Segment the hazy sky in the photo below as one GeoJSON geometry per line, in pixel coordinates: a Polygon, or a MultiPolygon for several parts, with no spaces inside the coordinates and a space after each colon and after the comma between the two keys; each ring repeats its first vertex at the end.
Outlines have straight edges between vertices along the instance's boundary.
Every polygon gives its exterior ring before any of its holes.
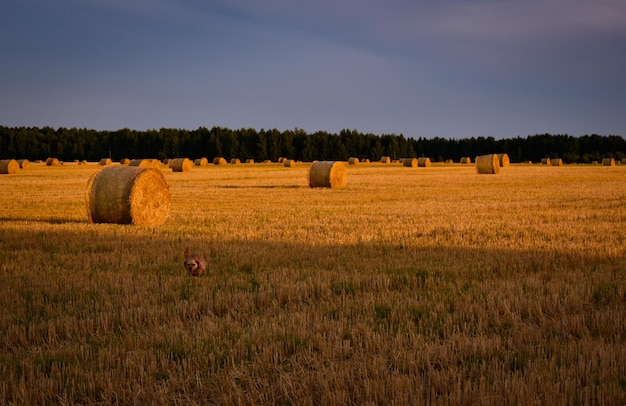
{"type": "Polygon", "coordinates": [[[626,0],[309,0],[2,0],[0,7],[0,126],[84,127],[101,130],[211,127],[322,130],[337,132],[344,128],[379,134],[401,134],[410,137],[463,138],[477,136],[504,138],[542,133],[580,135],[596,133],[626,135],[626,0]]]}

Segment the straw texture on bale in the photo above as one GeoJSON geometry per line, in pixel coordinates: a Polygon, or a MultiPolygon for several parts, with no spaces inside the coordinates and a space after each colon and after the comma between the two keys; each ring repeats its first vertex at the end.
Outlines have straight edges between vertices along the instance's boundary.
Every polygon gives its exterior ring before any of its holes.
{"type": "Polygon", "coordinates": [[[60,163],[59,159],[55,158],[47,158],[46,163],[47,166],[60,166],[61,163],[60,163]]]}
{"type": "Polygon", "coordinates": [[[355,165],[359,164],[359,159],[355,157],[350,157],[348,160],[348,164],[351,165],[355,165]]]}
{"type": "Polygon", "coordinates": [[[563,164],[563,162],[561,158],[555,158],[557,159],[552,159],[550,165],[553,166],[562,166],[563,164]]]}
{"type": "Polygon", "coordinates": [[[226,159],[222,157],[215,157],[213,161],[213,164],[216,165],[223,165],[227,163],[226,159]]]}
{"type": "Polygon", "coordinates": [[[417,167],[418,165],[418,160],[415,158],[405,158],[401,160],[404,167],[417,167]]]}
{"type": "Polygon", "coordinates": [[[195,159],[194,164],[196,166],[207,166],[208,164],[208,160],[206,157],[202,157],[202,158],[195,159]]]}
{"type": "Polygon", "coordinates": [[[508,167],[510,164],[510,160],[508,154],[504,153],[500,153],[502,154],[496,154],[498,155],[499,163],[500,167],[508,167]]]}
{"type": "Polygon", "coordinates": [[[20,168],[19,164],[16,160],[12,159],[8,159],[10,160],[0,160],[0,174],[14,174],[18,172],[20,168]]]}
{"type": "Polygon", "coordinates": [[[284,167],[295,167],[296,163],[295,160],[289,159],[285,159],[284,162],[284,167]]]}
{"type": "Polygon", "coordinates": [[[27,159],[19,159],[18,162],[20,168],[23,169],[28,169],[30,166],[30,161],[27,159]]]}
{"type": "Polygon", "coordinates": [[[426,157],[423,157],[418,159],[418,166],[421,167],[430,167],[431,165],[431,161],[430,159],[426,157]]]}
{"type": "Polygon", "coordinates": [[[346,184],[347,174],[345,166],[343,162],[333,161],[314,161],[311,165],[308,175],[308,181],[311,188],[321,187],[332,188],[343,188],[346,184]]]}
{"type": "Polygon", "coordinates": [[[382,156],[380,162],[383,163],[387,164],[391,162],[391,160],[389,156],[382,156]]]}
{"type": "Polygon", "coordinates": [[[231,158],[230,163],[231,164],[238,164],[242,163],[240,161],[240,159],[236,158],[231,158]]]}
{"type": "Polygon", "coordinates": [[[151,162],[147,159],[134,159],[129,162],[129,166],[136,167],[148,168],[151,167],[151,162]]]}
{"type": "Polygon", "coordinates": [[[602,165],[605,166],[615,166],[615,162],[614,158],[604,158],[602,162],[602,165]]]}
{"type": "Polygon", "coordinates": [[[126,166],[112,166],[103,168],[91,176],[88,182],[86,194],[87,211],[89,220],[94,223],[106,223],[148,225],[158,225],[164,223],[169,215],[171,198],[168,185],[161,171],[154,168],[150,168],[126,166]]]}
{"type": "Polygon", "coordinates": [[[499,174],[500,164],[497,154],[490,154],[488,155],[477,156],[475,160],[476,169],[478,174],[499,174]]]}
{"type": "Polygon", "coordinates": [[[128,166],[130,164],[131,160],[127,158],[124,158],[120,160],[120,164],[126,166],[128,166]]]}
{"type": "Polygon", "coordinates": [[[161,161],[158,159],[149,159],[150,167],[159,169],[161,165],[161,161]]]}
{"type": "Polygon", "coordinates": [[[460,161],[461,164],[471,164],[472,162],[471,158],[469,157],[462,157],[460,161]]]}
{"type": "Polygon", "coordinates": [[[551,162],[550,158],[542,158],[541,163],[542,164],[546,165],[550,165],[551,163],[551,162]]]}
{"type": "Polygon", "coordinates": [[[192,161],[190,159],[186,158],[176,158],[170,160],[169,164],[173,172],[187,172],[191,171],[194,165],[192,161]]]}
{"type": "Polygon", "coordinates": [[[100,160],[99,164],[102,166],[107,166],[112,164],[112,160],[109,158],[104,158],[100,160]]]}

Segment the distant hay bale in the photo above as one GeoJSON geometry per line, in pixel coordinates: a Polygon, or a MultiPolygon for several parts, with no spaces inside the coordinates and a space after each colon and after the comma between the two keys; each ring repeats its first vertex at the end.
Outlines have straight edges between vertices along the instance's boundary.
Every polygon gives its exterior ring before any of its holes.
{"type": "Polygon", "coordinates": [[[321,187],[332,188],[345,188],[347,175],[346,168],[343,162],[335,161],[314,161],[310,167],[308,175],[308,183],[311,188],[321,187]]]}
{"type": "Polygon", "coordinates": [[[109,158],[104,158],[100,160],[99,165],[102,166],[107,166],[112,164],[112,160],[109,158]]]}
{"type": "Polygon", "coordinates": [[[206,157],[202,157],[202,158],[195,159],[194,164],[196,166],[207,166],[208,164],[208,160],[206,157]]]}
{"type": "Polygon", "coordinates": [[[128,166],[130,164],[131,160],[127,158],[124,158],[120,160],[120,164],[126,166],[128,166]]]}
{"type": "Polygon", "coordinates": [[[455,162],[451,159],[448,159],[444,161],[446,162],[444,163],[448,164],[452,164],[455,162]]]}
{"type": "Polygon", "coordinates": [[[285,162],[284,161],[288,158],[283,157],[279,157],[277,161],[277,163],[281,164],[285,162]]]}
{"type": "Polygon", "coordinates": [[[170,160],[170,168],[171,168],[173,172],[187,172],[191,171],[194,165],[192,161],[190,159],[186,158],[176,158],[170,160]]]}
{"type": "Polygon", "coordinates": [[[368,159],[366,159],[361,162],[368,164],[370,163],[370,160],[368,159]]]}
{"type": "Polygon", "coordinates": [[[621,161],[622,164],[626,164],[626,158],[623,158],[621,161]]]}
{"type": "Polygon", "coordinates": [[[129,166],[134,167],[150,168],[151,167],[151,163],[150,160],[146,159],[134,159],[129,162],[129,166]]]}
{"type": "Polygon", "coordinates": [[[418,159],[418,167],[430,167],[431,165],[431,161],[430,159],[426,157],[423,157],[418,159]]]}
{"type": "Polygon", "coordinates": [[[563,162],[561,158],[554,158],[556,159],[552,159],[550,163],[551,166],[562,166],[563,164],[563,162]]]}
{"type": "Polygon", "coordinates": [[[351,165],[358,165],[359,163],[359,159],[355,157],[350,157],[348,160],[348,164],[351,165]]]}
{"type": "Polygon", "coordinates": [[[382,156],[380,162],[383,163],[387,164],[391,162],[391,160],[389,156],[382,156]]]}
{"type": "Polygon", "coordinates": [[[500,153],[502,154],[497,154],[499,162],[500,167],[508,167],[510,164],[510,160],[508,154],[504,153],[500,153]]]}
{"type": "Polygon", "coordinates": [[[295,167],[296,165],[296,161],[292,159],[285,159],[283,164],[285,168],[286,167],[295,167]]]}
{"type": "Polygon", "coordinates": [[[469,157],[462,157],[460,161],[461,164],[471,164],[472,162],[471,158],[469,157]]]}
{"type": "Polygon", "coordinates": [[[418,160],[415,158],[405,158],[401,160],[404,167],[417,167],[418,165],[418,160]]]}
{"type": "Polygon", "coordinates": [[[231,164],[241,164],[240,159],[236,158],[231,158],[230,163],[231,164]]]}
{"type": "Polygon", "coordinates": [[[159,159],[149,159],[150,164],[150,168],[151,167],[159,169],[162,163],[159,159]]]}
{"type": "Polygon", "coordinates": [[[20,168],[19,162],[13,159],[9,159],[7,160],[0,160],[0,174],[14,174],[18,172],[20,168]]]}
{"type": "Polygon", "coordinates": [[[46,162],[46,166],[60,166],[61,164],[61,162],[56,158],[47,158],[46,162]]]}
{"type": "Polygon", "coordinates": [[[273,162],[270,160],[264,160],[263,163],[266,164],[270,164],[273,162]]]}
{"type": "Polygon", "coordinates": [[[615,166],[615,162],[614,158],[604,158],[602,162],[602,165],[605,166],[615,166]]]}
{"type": "Polygon", "coordinates": [[[171,167],[170,164],[171,159],[167,158],[166,157],[163,161],[163,164],[168,165],[168,167],[171,167]]]}
{"type": "Polygon", "coordinates": [[[20,168],[23,169],[28,169],[30,166],[30,161],[27,159],[19,159],[18,162],[20,168]]]}
{"type": "Polygon", "coordinates": [[[475,159],[475,163],[478,174],[498,174],[500,167],[500,162],[496,154],[489,154],[487,155],[477,156],[475,159]]]}
{"type": "Polygon", "coordinates": [[[112,166],[102,168],[91,176],[87,184],[86,199],[88,218],[93,223],[107,223],[145,225],[158,225],[164,223],[169,215],[171,198],[168,185],[161,171],[153,168],[126,166],[112,166]]]}
{"type": "Polygon", "coordinates": [[[541,163],[541,164],[546,165],[550,165],[551,163],[551,159],[546,157],[547,158],[542,158],[541,163]]]}
{"type": "Polygon", "coordinates": [[[215,157],[213,161],[213,164],[216,165],[223,165],[227,163],[226,159],[222,157],[215,157]]]}
{"type": "Polygon", "coordinates": [[[255,163],[254,159],[246,159],[245,163],[248,164],[253,164],[255,163]]]}

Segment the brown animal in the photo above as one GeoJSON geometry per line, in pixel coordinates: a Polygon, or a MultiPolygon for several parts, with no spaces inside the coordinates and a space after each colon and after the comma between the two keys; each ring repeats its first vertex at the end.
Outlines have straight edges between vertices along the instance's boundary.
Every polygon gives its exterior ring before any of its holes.
{"type": "Polygon", "coordinates": [[[206,261],[204,257],[198,254],[192,253],[189,247],[186,247],[184,254],[185,257],[184,266],[190,276],[202,276],[206,271],[207,266],[206,261]]]}

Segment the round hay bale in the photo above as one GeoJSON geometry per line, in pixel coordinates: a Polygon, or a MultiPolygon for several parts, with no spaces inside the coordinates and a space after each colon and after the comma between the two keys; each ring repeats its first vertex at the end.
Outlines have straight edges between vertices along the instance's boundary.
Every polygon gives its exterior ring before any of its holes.
{"type": "Polygon", "coordinates": [[[621,162],[622,164],[626,164],[626,158],[622,158],[621,162]]]}
{"type": "Polygon", "coordinates": [[[287,158],[283,157],[279,157],[277,161],[277,163],[282,164],[284,163],[287,158]]]}
{"type": "Polygon", "coordinates": [[[455,162],[451,159],[448,159],[444,161],[446,162],[444,163],[448,164],[452,164],[455,162]]]}
{"type": "Polygon", "coordinates": [[[203,158],[195,159],[194,164],[196,166],[207,166],[208,164],[208,159],[205,157],[201,157],[203,158]]]}
{"type": "Polygon", "coordinates": [[[366,159],[361,162],[368,164],[370,163],[370,160],[368,159],[366,159]]]}
{"type": "Polygon", "coordinates": [[[546,158],[542,158],[541,163],[541,164],[546,165],[550,165],[551,163],[551,162],[550,158],[544,157],[546,158]]]}
{"type": "Polygon", "coordinates": [[[615,166],[615,162],[614,158],[604,158],[602,162],[602,165],[605,166],[615,166]]]}
{"type": "Polygon", "coordinates": [[[380,162],[385,164],[389,164],[391,162],[391,158],[388,156],[382,156],[380,162]]]}
{"type": "Polygon", "coordinates": [[[499,162],[500,167],[508,167],[510,164],[510,160],[508,154],[504,153],[500,153],[502,154],[497,154],[499,162]]]}
{"type": "Polygon", "coordinates": [[[9,159],[7,160],[0,160],[0,174],[14,174],[18,172],[20,168],[19,162],[13,159],[9,159]]]}
{"type": "Polygon", "coordinates": [[[264,160],[263,163],[266,164],[270,164],[273,162],[270,160],[264,160]]]}
{"type": "Polygon", "coordinates": [[[167,158],[166,157],[163,161],[163,164],[168,165],[168,167],[171,167],[170,164],[171,159],[167,158]]]}
{"type": "Polygon", "coordinates": [[[248,164],[253,164],[255,163],[254,159],[246,159],[245,163],[248,164]]]}
{"type": "Polygon", "coordinates": [[[230,163],[231,164],[241,164],[240,159],[236,158],[231,158],[230,163]]]}
{"type": "Polygon", "coordinates": [[[23,169],[28,169],[30,166],[30,161],[27,159],[19,159],[18,162],[20,168],[23,169]]]}
{"type": "Polygon", "coordinates": [[[461,164],[471,164],[472,162],[471,158],[469,157],[462,157],[460,161],[461,164]]]}
{"type": "Polygon", "coordinates": [[[120,164],[126,166],[128,166],[130,164],[131,160],[127,158],[124,158],[120,160],[120,164]]]}
{"type": "Polygon", "coordinates": [[[337,188],[341,188],[345,187],[346,183],[347,174],[345,166],[343,162],[333,161],[314,161],[311,165],[308,175],[308,183],[311,188],[318,187],[337,188]]]}
{"type": "Polygon", "coordinates": [[[562,166],[563,164],[563,162],[561,158],[555,158],[557,159],[552,159],[550,165],[553,166],[562,166]]]}
{"type": "Polygon", "coordinates": [[[359,164],[359,159],[355,157],[350,157],[348,160],[348,164],[351,165],[355,165],[359,164]]]}
{"type": "Polygon", "coordinates": [[[150,165],[150,167],[156,168],[159,169],[162,163],[159,159],[149,159],[150,165]]]}
{"type": "Polygon", "coordinates": [[[415,158],[404,158],[402,161],[403,166],[406,167],[417,167],[418,165],[418,160],[415,158]]]}
{"type": "Polygon", "coordinates": [[[100,160],[99,165],[102,166],[107,166],[112,164],[112,160],[109,158],[104,158],[100,160]]]}
{"type": "Polygon", "coordinates": [[[152,166],[151,165],[150,160],[146,159],[134,159],[129,162],[129,166],[136,167],[148,168],[152,166]]]}
{"type": "Polygon", "coordinates": [[[60,166],[61,164],[61,162],[56,158],[47,158],[46,162],[46,166],[60,166]]]}
{"type": "Polygon", "coordinates": [[[164,223],[169,215],[171,198],[168,185],[161,171],[153,168],[126,166],[109,166],[101,169],[90,177],[87,185],[86,198],[88,217],[92,223],[107,223],[145,225],[158,225],[164,223]]]}
{"type": "Polygon", "coordinates": [[[193,163],[190,159],[186,158],[176,158],[170,160],[170,166],[173,172],[187,172],[191,171],[194,165],[193,163]]]}
{"type": "Polygon", "coordinates": [[[286,167],[295,167],[296,165],[296,161],[291,159],[285,159],[283,164],[285,168],[286,167]]]}
{"type": "Polygon", "coordinates": [[[490,154],[488,155],[477,156],[475,159],[475,163],[478,174],[499,174],[500,163],[497,154],[490,154]]]}
{"type": "Polygon", "coordinates": [[[428,158],[423,157],[418,159],[418,167],[430,167],[431,165],[431,160],[428,158]]]}
{"type": "Polygon", "coordinates": [[[223,165],[227,163],[226,159],[222,157],[216,157],[215,159],[214,157],[213,164],[216,165],[223,165]]]}

